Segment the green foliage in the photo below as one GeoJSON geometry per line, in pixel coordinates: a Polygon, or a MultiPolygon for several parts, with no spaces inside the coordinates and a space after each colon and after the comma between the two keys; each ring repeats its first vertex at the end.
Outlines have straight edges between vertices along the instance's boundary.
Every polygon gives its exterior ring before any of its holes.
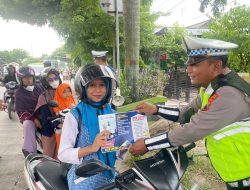
{"type": "Polygon", "coordinates": [[[249,17],[250,13],[250,7],[237,7],[222,15],[215,18],[209,27],[210,31],[204,34],[206,37],[218,39],[235,43],[239,45],[239,47],[233,50],[229,57],[229,66],[238,72],[250,72],[250,40],[249,36],[250,32],[250,21],[249,17]]]}
{"type": "Polygon", "coordinates": [[[28,57],[24,59],[23,58],[22,65],[26,66],[30,64],[38,63],[42,63],[43,61],[43,60],[39,58],[28,57]]]}
{"type": "MultiPolygon", "coordinates": [[[[145,68],[141,70],[139,76],[138,75],[138,80],[135,84],[138,90],[138,94],[135,101],[138,101],[157,96],[158,94],[162,94],[162,90],[163,90],[166,83],[167,75],[163,72],[158,70],[154,70],[145,68]]],[[[128,86],[125,79],[125,75],[123,71],[120,76],[121,93],[123,97],[124,95],[125,101],[125,105],[133,102],[133,98],[134,92],[128,86]]]]}
{"type": "Polygon", "coordinates": [[[0,0],[0,16],[6,20],[10,20],[15,19],[20,21],[21,22],[25,22],[33,25],[37,25],[41,26],[46,24],[50,21],[51,17],[57,13],[60,9],[60,4],[61,0],[9,0],[0,0]]]}
{"type": "Polygon", "coordinates": [[[125,72],[121,72],[120,75],[120,84],[121,94],[125,99],[125,103],[123,104],[128,104],[132,103],[132,99],[131,94],[132,92],[130,86],[129,88],[126,81],[126,77],[125,72]]]}
{"type": "Polygon", "coordinates": [[[152,104],[156,104],[164,102],[168,101],[167,100],[167,98],[163,96],[155,96],[157,97],[148,98],[150,99],[145,99],[141,101],[136,102],[129,104],[119,107],[118,106],[118,111],[121,112],[126,112],[136,109],[134,108],[142,102],[142,101],[147,102],[152,104]]]}
{"type": "Polygon", "coordinates": [[[185,29],[184,29],[176,24],[173,28],[168,31],[164,37],[164,42],[166,45],[166,51],[168,56],[167,63],[169,65],[177,67],[185,67],[185,65],[184,64],[187,59],[186,53],[184,48],[183,45],[183,37],[186,33],[185,29]]]}
{"type": "Polygon", "coordinates": [[[67,61],[67,52],[64,46],[59,48],[58,48],[53,52],[52,53],[50,57],[50,59],[58,59],[62,61],[67,61]]]}
{"type": "Polygon", "coordinates": [[[66,39],[67,44],[67,48],[71,50],[72,55],[73,59],[77,57],[83,60],[90,62],[92,61],[91,50],[95,49],[98,50],[107,50],[111,53],[112,42],[114,23],[113,17],[109,16],[100,9],[98,0],[73,1],[67,0],[63,0],[61,3],[61,10],[58,14],[53,16],[52,24],[55,29],[66,39]]]}
{"type": "Polygon", "coordinates": [[[156,37],[154,33],[155,27],[155,21],[158,19],[159,15],[160,14],[152,14],[150,13],[150,9],[152,1],[148,1],[144,0],[141,4],[140,11],[140,49],[150,50],[152,48],[152,44],[155,42],[156,37]]]}
{"type": "Polygon", "coordinates": [[[187,33],[186,30],[176,24],[175,24],[173,28],[169,28],[164,35],[159,36],[155,36],[154,41],[151,42],[152,44],[150,49],[145,49],[141,50],[141,54],[146,61],[144,62],[151,65],[152,65],[153,68],[159,68],[160,56],[161,53],[166,53],[167,55],[167,67],[182,67],[186,66],[184,64],[186,60],[187,59],[185,50],[183,46],[183,36],[187,33]],[[157,64],[158,66],[155,65],[157,64]]]}
{"type": "Polygon", "coordinates": [[[22,49],[14,49],[11,51],[0,51],[0,58],[6,62],[7,63],[14,62],[21,63],[24,58],[28,57],[28,52],[22,49]]]}
{"type": "Polygon", "coordinates": [[[209,6],[213,7],[212,8],[213,14],[216,15],[220,14],[224,9],[224,7],[227,3],[227,0],[199,0],[201,4],[200,5],[200,10],[201,12],[205,12],[205,9],[209,6]]]}

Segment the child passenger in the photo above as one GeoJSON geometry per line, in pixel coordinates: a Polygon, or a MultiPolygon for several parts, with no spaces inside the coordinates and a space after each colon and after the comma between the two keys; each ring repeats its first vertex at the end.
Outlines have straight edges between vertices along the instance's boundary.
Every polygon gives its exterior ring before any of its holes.
{"type": "MultiPolygon", "coordinates": [[[[69,109],[75,106],[75,101],[72,94],[72,90],[70,86],[66,83],[61,83],[57,88],[54,95],[54,100],[58,103],[58,107],[53,108],[54,112],[57,113],[65,109],[69,109]]],[[[60,144],[61,131],[62,123],[60,123],[57,127],[55,134],[56,142],[56,157],[58,153],[59,144],[60,144]]]]}
{"type": "Polygon", "coordinates": [[[70,86],[66,83],[61,83],[57,88],[54,96],[54,100],[58,103],[58,107],[53,108],[54,112],[57,113],[61,111],[62,110],[69,108],[69,109],[75,106],[75,101],[72,94],[72,90],[70,86]]]}

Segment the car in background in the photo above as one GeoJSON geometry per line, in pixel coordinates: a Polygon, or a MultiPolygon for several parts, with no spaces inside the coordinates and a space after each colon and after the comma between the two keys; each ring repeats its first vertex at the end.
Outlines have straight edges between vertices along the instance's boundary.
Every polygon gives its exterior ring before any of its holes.
{"type": "Polygon", "coordinates": [[[43,72],[44,66],[41,64],[29,64],[28,66],[34,69],[35,73],[35,81],[36,83],[40,83],[41,77],[41,75],[40,77],[42,70],[43,72]]]}

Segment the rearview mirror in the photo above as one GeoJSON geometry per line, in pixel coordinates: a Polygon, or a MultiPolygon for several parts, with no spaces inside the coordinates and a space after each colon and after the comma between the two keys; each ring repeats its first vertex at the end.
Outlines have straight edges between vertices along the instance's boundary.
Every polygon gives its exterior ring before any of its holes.
{"type": "Polygon", "coordinates": [[[84,177],[89,177],[97,174],[105,170],[111,170],[111,168],[107,165],[100,161],[96,159],[90,159],[85,161],[76,168],[76,172],[75,172],[77,176],[84,177]]]}
{"type": "Polygon", "coordinates": [[[48,106],[55,108],[53,107],[58,107],[59,106],[57,102],[54,100],[50,100],[50,102],[49,100],[47,104],[50,105],[48,106]]]}

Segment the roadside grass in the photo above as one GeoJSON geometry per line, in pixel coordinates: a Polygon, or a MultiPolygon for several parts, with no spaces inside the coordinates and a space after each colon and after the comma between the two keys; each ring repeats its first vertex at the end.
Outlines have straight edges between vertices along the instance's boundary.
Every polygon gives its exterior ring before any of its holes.
{"type": "Polygon", "coordinates": [[[136,106],[143,102],[147,102],[153,104],[155,104],[165,102],[167,101],[167,98],[163,96],[157,96],[152,98],[151,98],[143,100],[144,101],[135,102],[124,106],[118,107],[118,112],[126,112],[134,110],[136,106]]]}
{"type": "MultiPolygon", "coordinates": [[[[222,190],[226,189],[223,181],[221,180],[211,164],[208,157],[204,156],[199,156],[199,153],[195,152],[197,153],[194,153],[193,160],[189,166],[186,172],[181,180],[181,183],[188,189],[190,189],[195,183],[199,186],[201,190],[215,190],[219,189],[222,190]],[[194,156],[197,155],[198,153],[198,156],[194,156]]],[[[189,156],[193,154],[191,153],[190,152],[189,156]]]]}
{"type": "Polygon", "coordinates": [[[249,83],[250,83],[250,76],[242,76],[243,79],[249,83]]]}

